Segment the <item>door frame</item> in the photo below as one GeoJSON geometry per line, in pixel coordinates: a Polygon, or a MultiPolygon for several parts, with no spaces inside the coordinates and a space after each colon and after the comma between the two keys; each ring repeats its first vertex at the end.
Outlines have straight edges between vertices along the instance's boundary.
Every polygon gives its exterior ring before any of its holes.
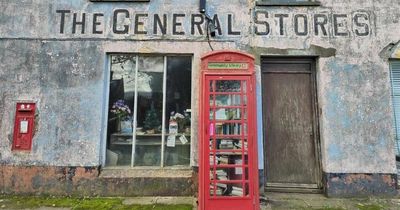
{"type": "MultiPolygon", "coordinates": [[[[312,56],[261,56],[260,62],[261,84],[262,86],[262,76],[264,73],[299,74],[306,73],[310,73],[311,89],[311,103],[312,107],[311,107],[313,114],[312,118],[313,124],[313,140],[315,147],[314,151],[316,164],[316,168],[315,173],[316,177],[315,184],[296,184],[276,183],[268,185],[267,178],[267,169],[266,164],[267,164],[265,151],[266,144],[264,143],[263,147],[264,153],[264,184],[265,182],[264,190],[267,191],[290,192],[302,192],[321,193],[323,188],[323,183],[322,160],[319,118],[318,94],[317,83],[317,72],[316,65],[318,57],[312,56]],[[306,64],[310,64],[310,72],[300,71],[271,71],[263,70],[263,66],[268,64],[266,63],[281,64],[299,63],[306,64]]],[[[265,142],[266,126],[264,125],[262,130],[263,132],[263,142],[265,142]]],[[[262,99],[262,103],[263,117],[266,110],[262,99]]],[[[261,88],[261,96],[263,100],[263,94],[261,88]]]]}

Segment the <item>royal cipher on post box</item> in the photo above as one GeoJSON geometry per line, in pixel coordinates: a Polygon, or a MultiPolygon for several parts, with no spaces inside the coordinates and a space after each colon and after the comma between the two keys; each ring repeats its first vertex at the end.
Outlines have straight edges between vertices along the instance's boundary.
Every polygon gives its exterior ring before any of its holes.
{"type": "Polygon", "coordinates": [[[199,210],[259,210],[257,152],[257,140],[255,82],[254,59],[251,55],[235,51],[214,51],[202,57],[202,68],[199,122],[199,210]]]}
{"type": "Polygon", "coordinates": [[[16,105],[15,121],[14,126],[14,132],[12,150],[27,150],[27,151],[31,150],[32,146],[32,141],[34,129],[34,125],[35,115],[36,104],[31,102],[18,102],[16,105]]]}

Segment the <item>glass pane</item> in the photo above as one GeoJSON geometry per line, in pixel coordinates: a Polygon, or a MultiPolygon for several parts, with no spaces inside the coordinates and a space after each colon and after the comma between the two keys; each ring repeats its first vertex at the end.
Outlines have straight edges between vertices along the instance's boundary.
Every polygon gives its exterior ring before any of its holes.
{"type": "Polygon", "coordinates": [[[135,78],[136,56],[132,55],[124,55],[112,55],[111,58],[110,84],[109,103],[107,138],[106,166],[127,166],[131,165],[132,153],[132,118],[134,102],[135,78]]]}
{"type": "MultiPolygon", "coordinates": [[[[215,98],[215,105],[218,106],[237,106],[241,105],[241,96],[239,95],[216,95],[215,98]]],[[[211,102],[211,97],[210,100],[211,102]]],[[[211,106],[211,103],[210,104],[211,106]]]]}
{"type": "Polygon", "coordinates": [[[247,151],[248,149],[248,144],[247,139],[242,140],[244,141],[239,141],[236,143],[235,142],[235,147],[238,149],[242,149],[243,145],[243,142],[244,142],[244,150],[247,151]]]}
{"type": "Polygon", "coordinates": [[[135,161],[134,166],[160,166],[161,156],[161,134],[162,126],[163,88],[163,68],[164,61],[163,57],[143,56],[138,58],[139,63],[137,79],[138,79],[138,88],[137,119],[136,142],[135,161]]]}
{"type": "Polygon", "coordinates": [[[209,100],[209,102],[210,106],[214,106],[214,95],[210,95],[209,100]]]}
{"type": "Polygon", "coordinates": [[[134,165],[137,166],[160,166],[161,156],[160,154],[161,150],[161,134],[142,134],[144,135],[137,134],[136,137],[136,142],[135,161],[134,165]]]}
{"type": "Polygon", "coordinates": [[[189,165],[190,163],[190,135],[189,137],[185,135],[177,135],[175,138],[175,145],[173,146],[167,142],[172,140],[170,139],[166,138],[165,149],[164,158],[165,162],[165,166],[171,166],[182,165],[180,166],[189,165]],[[187,140],[182,140],[182,138],[184,138],[187,140]]]}
{"type": "Polygon", "coordinates": [[[244,193],[245,191],[244,196],[247,196],[245,197],[249,196],[249,184],[247,183],[245,183],[245,188],[244,193]]]}
{"type": "Polygon", "coordinates": [[[220,196],[237,197],[242,197],[243,195],[243,188],[241,183],[233,183],[217,182],[215,186],[214,186],[213,182],[210,186],[210,195],[220,197],[220,196]],[[216,189],[214,194],[214,188],[216,189]]]}
{"type": "MultiPolygon", "coordinates": [[[[241,119],[241,109],[239,108],[219,108],[215,109],[215,119],[218,120],[237,120],[241,119]]],[[[212,113],[212,110],[209,111],[212,113]]]]}
{"type": "Polygon", "coordinates": [[[215,148],[214,143],[214,139],[210,139],[209,144],[210,151],[211,150],[215,149],[214,146],[215,148]]]}
{"type": "MultiPolygon", "coordinates": [[[[241,150],[242,144],[241,142],[243,141],[238,138],[217,138],[216,143],[216,149],[222,150],[225,149],[241,150]]],[[[246,143],[245,144],[246,146],[246,143]]]]}
{"type": "Polygon", "coordinates": [[[215,92],[241,92],[241,81],[239,80],[217,80],[216,83],[216,88],[215,92]]]}
{"type": "Polygon", "coordinates": [[[166,139],[165,156],[165,166],[180,165],[190,165],[191,116],[191,66],[192,58],[189,56],[169,56],[167,59],[167,79],[166,102],[166,110],[165,123],[167,135],[166,139]]]}
{"type": "Polygon", "coordinates": [[[241,135],[243,132],[242,133],[243,129],[242,123],[216,123],[216,129],[215,133],[218,135],[241,135]]]}

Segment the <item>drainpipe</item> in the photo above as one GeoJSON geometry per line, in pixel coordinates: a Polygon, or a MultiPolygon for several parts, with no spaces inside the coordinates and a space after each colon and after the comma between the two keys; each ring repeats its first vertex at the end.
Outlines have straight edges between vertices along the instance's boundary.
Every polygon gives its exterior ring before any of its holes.
{"type": "Polygon", "coordinates": [[[206,17],[207,21],[207,36],[208,34],[212,37],[215,37],[216,33],[216,27],[213,20],[207,12],[206,9],[206,0],[200,0],[200,9],[199,7],[200,13],[201,13],[206,17]]]}
{"type": "Polygon", "coordinates": [[[200,13],[204,14],[206,11],[206,0],[200,0],[200,13]]]}

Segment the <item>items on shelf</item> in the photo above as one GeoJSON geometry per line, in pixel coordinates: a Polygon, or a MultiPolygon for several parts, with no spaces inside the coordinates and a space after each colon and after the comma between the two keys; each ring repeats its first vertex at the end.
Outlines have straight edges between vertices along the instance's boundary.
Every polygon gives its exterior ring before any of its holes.
{"type": "Polygon", "coordinates": [[[243,196],[243,188],[241,187],[231,185],[233,184],[221,183],[216,183],[215,185],[211,184],[210,187],[210,195],[214,195],[214,188],[215,190],[215,195],[220,196],[243,196]]]}
{"type": "Polygon", "coordinates": [[[143,128],[145,129],[146,133],[151,134],[153,134],[159,130],[158,128],[161,124],[161,123],[157,114],[156,109],[155,111],[153,104],[150,109],[146,112],[143,128]]]}
{"type": "Polygon", "coordinates": [[[242,127],[241,123],[223,123],[225,124],[220,123],[216,123],[216,134],[223,135],[241,135],[241,127],[242,127]]]}
{"type": "Polygon", "coordinates": [[[234,149],[234,145],[232,140],[223,139],[220,141],[219,148],[220,149],[234,149]]]}
{"type": "MultiPolygon", "coordinates": [[[[242,141],[238,141],[237,143],[234,143],[235,149],[242,149],[242,141]]],[[[244,149],[247,150],[248,149],[248,145],[246,140],[244,143],[244,149]]]]}
{"type": "Polygon", "coordinates": [[[243,194],[243,189],[241,187],[237,187],[233,186],[232,187],[231,195],[236,196],[242,196],[243,194]]]}

